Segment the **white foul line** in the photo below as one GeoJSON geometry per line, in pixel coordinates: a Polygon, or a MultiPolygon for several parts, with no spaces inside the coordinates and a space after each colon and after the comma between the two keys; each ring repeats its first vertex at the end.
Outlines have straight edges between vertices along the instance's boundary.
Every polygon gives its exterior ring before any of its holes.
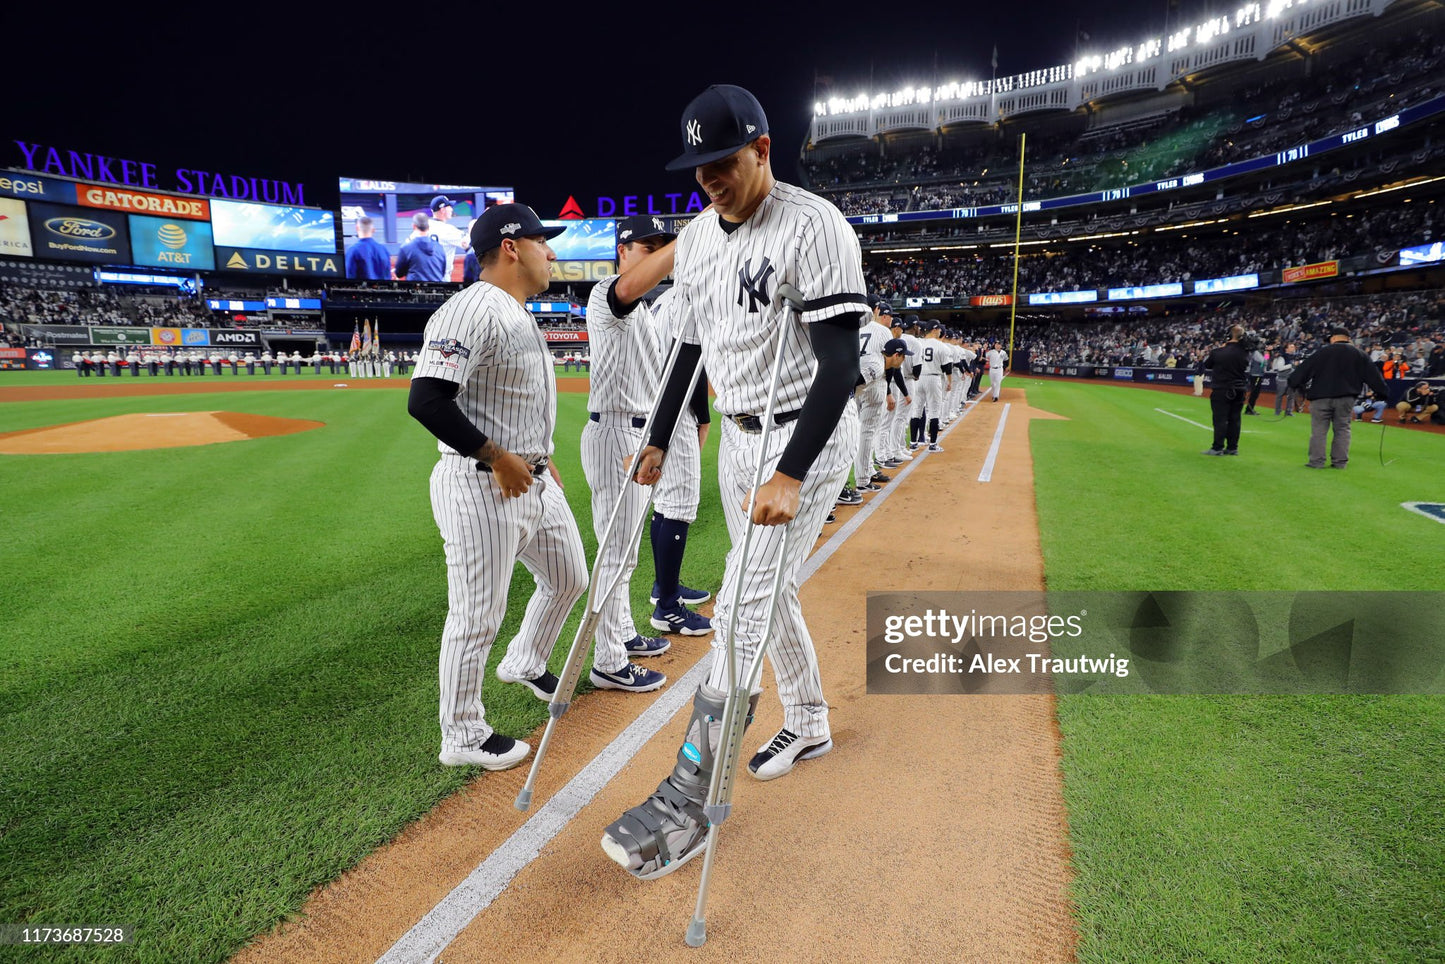
{"type": "MultiPolygon", "coordinates": [[[[431,964],[462,932],[581,810],[691,699],[710,667],[711,650],[704,654],[648,708],[484,860],[470,874],[382,955],[376,964],[431,964]]],[[[865,505],[807,559],[800,573],[800,585],[810,579],[896,488],[897,484],[922,462],[927,449],[923,449],[894,478],[891,484],[865,505]]],[[[942,434],[946,435],[977,405],[969,406],[942,434]]]]}
{"type": "MultiPolygon", "coordinates": [[[[1177,419],[1204,430],[1212,432],[1213,430],[1212,426],[1207,426],[1163,409],[1155,407],[1155,411],[1177,419]]],[[[1242,434],[1258,434],[1253,430],[1242,430],[1242,434]]]]}
{"type": "Polygon", "coordinates": [[[985,483],[990,482],[992,473],[1000,447],[1011,403],[1005,403],[988,453],[977,481],[985,483]]]}

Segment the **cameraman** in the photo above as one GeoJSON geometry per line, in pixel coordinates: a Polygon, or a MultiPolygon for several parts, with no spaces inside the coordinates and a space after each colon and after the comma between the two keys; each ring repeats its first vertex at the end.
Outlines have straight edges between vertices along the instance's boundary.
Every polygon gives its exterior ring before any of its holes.
{"type": "Polygon", "coordinates": [[[1343,469],[1347,466],[1353,406],[1363,386],[1368,385],[1379,399],[1388,398],[1388,388],[1380,371],[1363,352],[1350,343],[1350,333],[1344,328],[1331,329],[1329,343],[1299,364],[1287,382],[1292,389],[1307,385],[1306,396],[1310,401],[1311,429],[1308,467],[1325,468],[1325,439],[1333,426],[1329,455],[1331,468],[1343,469]]]}
{"type": "Polygon", "coordinates": [[[1407,421],[1416,424],[1428,419],[1439,409],[1438,399],[1428,382],[1422,381],[1408,389],[1400,402],[1395,407],[1399,415],[1399,423],[1403,424],[1407,421]],[[1421,408],[1420,416],[1409,414],[1417,406],[1421,408]]]}
{"type": "Polygon", "coordinates": [[[1212,447],[1201,454],[1210,456],[1237,456],[1241,426],[1241,413],[1245,403],[1246,387],[1246,372],[1250,358],[1241,342],[1247,333],[1241,325],[1235,325],[1230,328],[1228,341],[1210,352],[1203,364],[1203,370],[1213,371],[1210,400],[1214,435],[1212,447]]]}

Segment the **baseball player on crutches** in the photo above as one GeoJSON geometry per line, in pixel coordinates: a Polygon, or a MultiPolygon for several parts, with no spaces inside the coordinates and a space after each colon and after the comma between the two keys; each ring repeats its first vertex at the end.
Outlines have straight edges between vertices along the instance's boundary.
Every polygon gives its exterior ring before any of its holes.
{"type": "Polygon", "coordinates": [[[684,402],[691,373],[701,358],[716,393],[721,422],[719,485],[731,542],[714,618],[714,656],[707,681],[700,686],[676,764],[652,795],[608,826],[601,842],[604,852],[635,876],[647,880],[669,873],[705,849],[710,826],[726,815],[738,743],[758,699],[759,664],[767,639],[784,714],[784,726],[749,760],[748,771],[761,780],[774,779],[833,748],[815,653],[798,600],[799,576],[805,552],[816,540],[858,448],[857,413],[848,403],[859,374],[859,324],[868,313],[857,238],[835,206],[803,190],[774,181],[767,120],[755,97],[737,86],[713,86],[689,103],[681,119],[684,152],[669,168],[692,168],[713,204],[679,233],[674,269],[677,335],[683,342],[635,476],[642,485],[655,484],[664,468],[669,426],[684,402]],[[801,293],[796,310],[782,296],[788,285],[801,293]],[[711,807],[703,804],[716,780],[711,807]]]}

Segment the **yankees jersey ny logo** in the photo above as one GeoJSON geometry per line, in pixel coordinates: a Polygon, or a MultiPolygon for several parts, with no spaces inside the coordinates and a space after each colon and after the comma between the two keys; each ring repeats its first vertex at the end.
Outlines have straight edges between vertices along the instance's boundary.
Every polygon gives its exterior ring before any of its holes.
{"type": "Polygon", "coordinates": [[[760,304],[769,304],[772,298],[768,292],[768,281],[775,271],[768,258],[764,256],[756,273],[751,275],[751,261],[750,257],[738,271],[740,286],[737,302],[738,306],[743,306],[745,294],[748,298],[747,313],[758,313],[760,304]]]}

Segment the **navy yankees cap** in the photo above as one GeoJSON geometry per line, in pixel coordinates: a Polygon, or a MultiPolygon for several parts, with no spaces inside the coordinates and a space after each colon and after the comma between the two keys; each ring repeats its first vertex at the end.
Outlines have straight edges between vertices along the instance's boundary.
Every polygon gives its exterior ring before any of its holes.
{"type": "Polygon", "coordinates": [[[444,206],[451,206],[455,207],[456,203],[445,195],[438,195],[431,200],[430,205],[430,210],[434,212],[444,206]]]}
{"type": "Polygon", "coordinates": [[[901,337],[887,340],[883,347],[883,353],[886,355],[899,355],[897,354],[910,355],[914,354],[909,349],[906,342],[901,337]]]}
{"type": "Polygon", "coordinates": [[[499,247],[505,238],[516,239],[539,236],[549,240],[561,234],[567,229],[563,226],[546,227],[531,208],[524,204],[513,203],[496,205],[489,208],[473,222],[470,233],[473,252],[479,257],[486,252],[499,247]]]}
{"type": "Polygon", "coordinates": [[[879,296],[871,296],[869,299],[869,307],[880,313],[891,316],[894,315],[894,311],[890,303],[879,296]]]}
{"type": "Polygon", "coordinates": [[[749,91],[735,85],[713,85],[692,100],[682,113],[681,126],[684,153],[664,166],[667,171],[683,170],[700,166],[727,157],[768,132],[768,121],[760,103],[749,91]]]}
{"type": "Polygon", "coordinates": [[[675,238],[676,234],[667,230],[665,224],[660,218],[647,215],[639,215],[626,218],[618,224],[617,238],[619,245],[651,238],[661,238],[668,242],[675,238]]]}
{"type": "Polygon", "coordinates": [[[922,323],[922,328],[925,333],[936,331],[941,331],[942,327],[941,323],[937,321],[927,321],[922,323]]]}

